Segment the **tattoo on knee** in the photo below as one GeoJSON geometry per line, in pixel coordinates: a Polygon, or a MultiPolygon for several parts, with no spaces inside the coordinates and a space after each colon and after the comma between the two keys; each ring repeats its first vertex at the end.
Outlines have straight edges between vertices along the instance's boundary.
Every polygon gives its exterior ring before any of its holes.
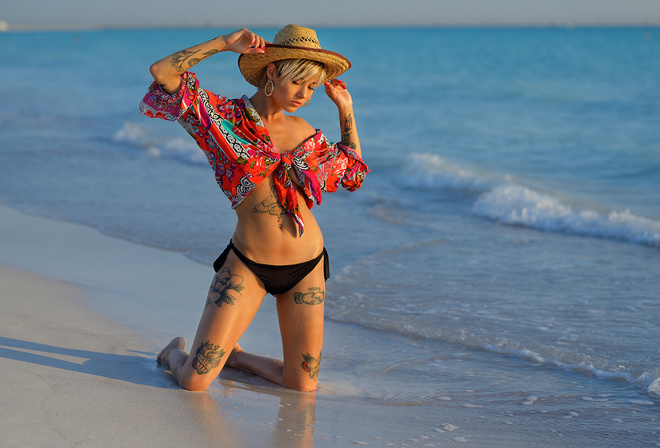
{"type": "Polygon", "coordinates": [[[321,351],[318,358],[315,358],[308,353],[302,355],[303,358],[302,369],[309,373],[309,377],[313,380],[317,380],[319,372],[322,352],[321,351]]]}
{"type": "Polygon", "coordinates": [[[203,342],[196,352],[196,355],[192,362],[192,367],[196,370],[199,375],[206,374],[219,365],[222,357],[226,352],[220,348],[220,345],[215,345],[210,342],[210,339],[205,342],[203,342]]]}
{"type": "Polygon", "coordinates": [[[245,288],[242,284],[244,279],[241,275],[232,275],[229,268],[225,267],[220,271],[215,274],[209,291],[206,306],[214,302],[220,308],[224,303],[232,305],[236,303],[234,302],[242,298],[241,291],[245,288]]]}
{"type": "Polygon", "coordinates": [[[294,292],[294,299],[295,303],[299,304],[316,305],[320,304],[324,302],[324,291],[319,287],[310,287],[307,293],[298,292],[294,292]]]}

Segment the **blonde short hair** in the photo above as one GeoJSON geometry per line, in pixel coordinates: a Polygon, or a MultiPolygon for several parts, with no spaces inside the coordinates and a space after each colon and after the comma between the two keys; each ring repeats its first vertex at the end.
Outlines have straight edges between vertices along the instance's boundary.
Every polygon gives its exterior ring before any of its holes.
{"type": "MultiPolygon", "coordinates": [[[[326,80],[326,72],[325,67],[322,63],[315,61],[303,59],[287,59],[274,61],[281,82],[286,82],[299,79],[308,80],[316,79],[318,85],[323,84],[326,80]]],[[[268,80],[265,70],[260,85],[263,88],[268,80]]]]}

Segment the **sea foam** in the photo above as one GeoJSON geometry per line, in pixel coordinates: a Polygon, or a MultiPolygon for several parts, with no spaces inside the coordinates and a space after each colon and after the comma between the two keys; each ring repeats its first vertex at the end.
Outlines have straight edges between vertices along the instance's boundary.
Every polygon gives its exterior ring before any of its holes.
{"type": "Polygon", "coordinates": [[[158,136],[152,133],[146,128],[134,122],[126,122],[121,129],[115,132],[113,139],[117,142],[124,143],[145,150],[150,157],[169,159],[188,164],[199,165],[205,165],[208,163],[205,155],[191,138],[181,138],[177,137],[169,138],[158,136]]]}
{"type": "Polygon", "coordinates": [[[612,210],[604,213],[588,209],[577,209],[549,193],[542,193],[513,181],[509,175],[467,169],[434,154],[416,153],[409,156],[404,162],[399,184],[405,187],[428,189],[444,189],[470,192],[478,195],[472,208],[473,214],[504,224],[584,236],[612,239],[647,245],[653,247],[660,247],[660,221],[636,215],[627,210],[612,210]]]}
{"type": "Polygon", "coordinates": [[[504,224],[524,226],[546,231],[553,231],[592,237],[607,238],[648,245],[654,247],[660,247],[660,222],[633,214],[629,210],[601,213],[591,210],[578,210],[547,194],[542,194],[523,186],[509,184],[498,186],[480,195],[473,207],[474,213],[504,224]]]}

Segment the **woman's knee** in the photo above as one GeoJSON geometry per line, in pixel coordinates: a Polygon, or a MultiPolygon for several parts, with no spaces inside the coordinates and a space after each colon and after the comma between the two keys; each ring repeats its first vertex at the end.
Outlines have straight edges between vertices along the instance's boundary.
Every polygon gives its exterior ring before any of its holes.
{"type": "Polygon", "coordinates": [[[201,391],[206,390],[211,383],[216,379],[223,367],[227,359],[228,353],[219,346],[207,340],[199,344],[195,352],[191,352],[188,359],[182,367],[173,372],[180,386],[185,389],[193,391],[201,391]]]}
{"type": "Polygon", "coordinates": [[[320,370],[321,358],[320,350],[317,356],[313,355],[306,351],[297,361],[285,362],[285,370],[283,378],[283,384],[287,387],[297,390],[304,391],[312,391],[316,389],[320,370]]]}

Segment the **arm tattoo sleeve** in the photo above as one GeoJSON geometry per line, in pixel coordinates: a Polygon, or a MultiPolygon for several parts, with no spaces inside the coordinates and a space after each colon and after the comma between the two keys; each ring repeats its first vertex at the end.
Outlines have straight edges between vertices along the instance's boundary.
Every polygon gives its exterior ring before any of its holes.
{"type": "Polygon", "coordinates": [[[353,149],[356,149],[356,145],[352,140],[353,127],[354,127],[352,114],[349,114],[344,121],[343,125],[342,136],[342,143],[347,146],[353,149]]]}
{"type": "Polygon", "coordinates": [[[176,69],[181,72],[185,71],[186,69],[199,62],[199,58],[190,58],[200,50],[193,51],[187,50],[182,50],[172,55],[170,60],[170,64],[176,69]],[[184,68],[184,65],[187,61],[187,67],[184,68]]]}

